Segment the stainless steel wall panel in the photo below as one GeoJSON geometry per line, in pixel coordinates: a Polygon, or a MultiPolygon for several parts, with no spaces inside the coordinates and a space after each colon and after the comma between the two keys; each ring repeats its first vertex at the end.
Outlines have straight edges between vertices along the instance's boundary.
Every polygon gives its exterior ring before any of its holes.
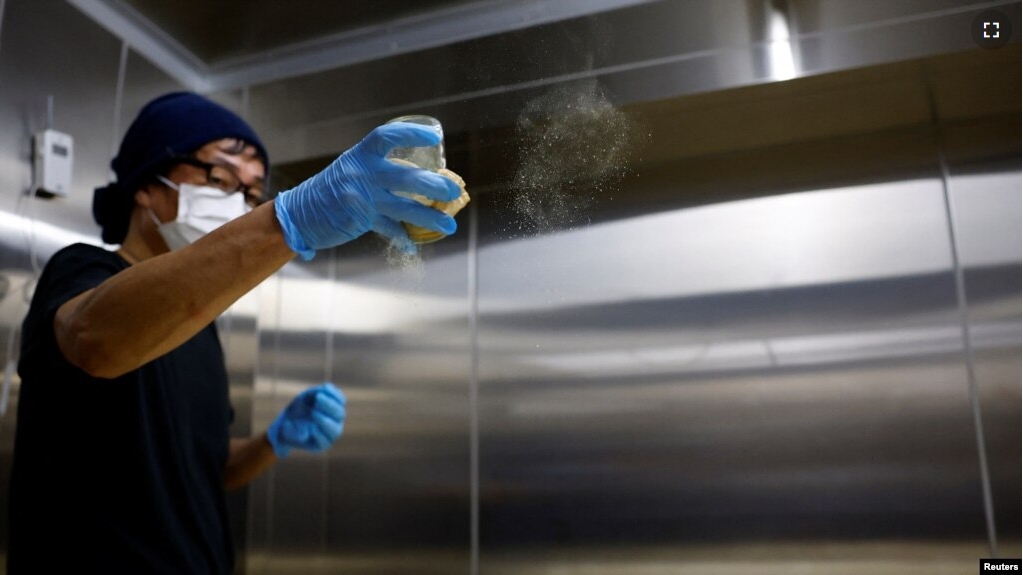
{"type": "MultiPolygon", "coordinates": [[[[322,257],[304,267],[308,277],[286,277],[281,282],[289,287],[282,291],[280,299],[272,304],[281,328],[275,332],[271,328],[273,351],[279,353],[270,380],[270,394],[267,398],[257,395],[260,432],[265,431],[275,416],[298,392],[324,381],[324,368],[326,325],[322,318],[322,305],[330,299],[331,279],[325,273],[329,264],[330,257],[322,257]]],[[[287,556],[298,553],[314,555],[322,551],[325,536],[324,523],[328,510],[324,496],[327,480],[322,459],[297,452],[287,464],[276,466],[272,471],[272,482],[276,489],[269,500],[270,507],[267,511],[274,522],[268,545],[273,553],[287,556]]]]}
{"type": "MultiPolygon", "coordinates": [[[[898,573],[922,554],[944,572],[956,572],[987,552],[981,481],[966,379],[938,149],[927,96],[928,73],[956,130],[968,134],[1016,112],[990,99],[975,100],[973,117],[957,106],[953,78],[996,71],[935,60],[714,96],[629,109],[650,126],[644,168],[589,213],[544,235],[522,231],[510,209],[508,148],[519,141],[505,133],[477,135],[488,144],[472,159],[488,190],[473,199],[481,243],[469,255],[477,261],[480,365],[479,571],[538,574],[561,568],[587,573],[626,573],[658,568],[681,572],[695,559],[727,569],[729,559],[708,560],[708,554],[751,557],[766,572],[784,572],[795,564],[837,570],[849,557],[879,573],[898,573]],[[685,134],[705,134],[713,125],[721,128],[696,145],[685,134]],[[726,122],[731,108],[746,120],[726,122]],[[882,542],[919,540],[917,547],[882,542]]],[[[335,369],[352,402],[349,434],[330,459],[329,543],[323,556],[270,547],[255,552],[264,571],[460,572],[472,558],[458,542],[475,513],[466,495],[470,420],[462,381],[465,326],[457,302],[420,297],[451,292],[466,276],[459,247],[431,254],[419,278],[384,261],[378,247],[366,244],[337,251],[337,272],[312,271],[310,277],[335,277],[335,312],[330,312],[335,369]]],[[[307,379],[320,372],[319,345],[281,323],[274,348],[262,350],[307,379]]],[[[997,354],[1019,344],[1013,320],[996,314],[976,324],[975,349],[997,354]]],[[[306,459],[266,495],[298,488],[317,494],[319,467],[306,459]]],[[[966,251],[1002,262],[1007,254],[1004,234],[980,233],[966,251]]],[[[965,137],[956,154],[1006,157],[1006,141],[965,137]]],[[[969,213],[975,230],[998,228],[999,209],[969,213]]],[[[308,290],[284,281],[278,297],[310,301],[308,290]]],[[[282,526],[271,512],[253,519],[273,534],[282,526]]],[[[1003,414],[994,423],[999,438],[1012,437],[1003,414]]]]}
{"type": "Polygon", "coordinates": [[[263,300],[267,315],[260,320],[261,353],[272,360],[260,368],[258,389],[270,388],[270,396],[258,395],[265,424],[301,386],[320,382],[327,372],[348,396],[348,418],[343,439],[325,456],[291,456],[253,487],[254,499],[266,498],[268,508],[254,502],[252,554],[248,563],[249,573],[333,573],[340,569],[368,573],[448,573],[461,571],[468,562],[469,518],[468,401],[467,268],[463,239],[446,240],[464,247],[442,254],[427,245],[418,258],[404,258],[388,252],[381,242],[369,237],[343,248],[318,255],[312,263],[297,265],[280,279],[280,288],[263,300]]]}
{"type": "MultiPolygon", "coordinates": [[[[1019,170],[1007,173],[992,165],[982,172],[983,165],[975,163],[969,166],[953,165],[949,187],[956,218],[960,260],[964,268],[965,299],[971,348],[968,366],[977,385],[984,445],[994,507],[994,523],[1000,541],[1018,541],[1020,537],[1020,517],[1021,453],[1018,439],[1021,435],[1020,417],[1015,408],[1021,403],[1020,373],[1023,369],[1019,328],[1021,324],[1020,293],[1021,261],[1020,190],[1023,185],[1019,170]],[[991,341],[991,326],[1005,326],[1007,337],[991,341]]],[[[1013,547],[1003,543],[1002,553],[1012,555],[1013,547]]]]}
{"type": "MultiPolygon", "coordinates": [[[[280,329],[279,301],[283,277],[280,273],[261,283],[253,292],[257,302],[256,337],[257,361],[254,365],[255,372],[253,389],[251,422],[253,430],[264,430],[269,426],[276,414],[277,402],[274,395],[278,370],[277,362],[278,336],[280,329]]],[[[273,502],[274,470],[270,470],[267,474],[251,483],[246,491],[249,514],[247,518],[245,537],[249,551],[238,560],[243,572],[267,572],[270,555],[268,551],[273,544],[272,517],[273,502]]]]}
{"type": "MultiPolygon", "coordinates": [[[[983,519],[976,501],[979,479],[959,355],[951,262],[940,183],[935,179],[925,182],[825,190],[679,210],[484,247],[480,252],[481,446],[483,568],[488,557],[520,553],[525,565],[534,560],[527,549],[588,549],[620,544],[630,548],[740,539],[827,537],[984,537],[983,519]],[[944,502],[940,513],[931,504],[936,498],[944,502]]],[[[619,191],[622,203],[643,196],[638,187],[619,191]]]]}
{"type": "MultiPolygon", "coordinates": [[[[643,170],[614,193],[596,221],[535,237],[501,228],[498,214],[511,203],[498,197],[479,203],[488,243],[479,248],[481,408],[481,572],[541,573],[560,568],[586,573],[643,572],[652,566],[682,573],[693,555],[727,571],[728,559],[707,560],[707,554],[745,553],[761,544],[774,548],[756,556],[763,573],[791,568],[785,554],[806,552],[803,541],[930,540],[932,558],[943,541],[960,541],[974,553],[988,553],[980,469],[971,408],[936,130],[890,127],[868,134],[779,143],[790,157],[804,158],[803,168],[755,160],[757,151],[702,156],[674,170],[667,163],[643,170]],[[930,157],[923,163],[900,161],[902,175],[868,150],[913,134],[893,157],[930,157]],[[823,149],[845,140],[859,144],[832,158],[823,149]],[[655,213],[633,204],[652,200],[659,206],[655,213]],[[850,179],[872,161],[876,172],[850,179]]],[[[997,131],[989,138],[958,138],[957,152],[987,185],[970,185],[977,203],[956,214],[970,223],[959,248],[971,258],[1005,270],[973,279],[979,307],[984,293],[1018,294],[1018,272],[1018,172],[1002,174],[976,164],[976,157],[1000,157],[1018,171],[1018,138],[997,131]]],[[[991,425],[1000,438],[1015,437],[1015,351],[1019,345],[1017,302],[1004,301],[993,314],[971,314],[974,352],[1001,358],[982,370],[1012,389],[991,425]]],[[[677,129],[667,117],[651,116],[651,154],[670,158],[674,134],[704,134],[700,129],[677,129]]],[[[723,127],[711,140],[733,138],[737,148],[746,126],[756,134],[764,117],[743,107],[747,122],[693,124],[723,127]]],[[[1000,492],[1015,486],[1015,445],[1001,444],[1000,492]]],[[[972,133],[968,125],[996,125],[1002,111],[989,99],[975,118],[960,121],[956,133],[972,133]]],[[[810,90],[785,101],[806,99],[808,117],[829,110],[810,90]]],[[[926,93],[909,89],[897,97],[917,98],[918,122],[927,122],[926,93]]],[[[995,503],[1009,525],[1016,524],[1013,494],[995,503]]],[[[900,552],[893,562],[870,572],[898,573],[912,560],[900,552]]],[[[940,563],[947,572],[973,567],[974,562],[946,557],[940,563]]],[[[811,569],[830,572],[837,563],[823,559],[811,569]]],[[[787,104],[766,102],[762,106],[785,113],[787,104]]],[[[732,94],[721,94],[721,108],[727,109],[732,94]]]]}
{"type": "MultiPolygon", "coordinates": [[[[246,437],[254,433],[252,418],[254,401],[254,382],[257,344],[256,337],[256,318],[255,307],[257,303],[255,295],[251,293],[245,296],[216,321],[228,371],[233,419],[230,432],[232,437],[246,437]]],[[[238,556],[244,557],[247,551],[247,542],[249,495],[244,489],[229,492],[227,501],[231,532],[238,556]]]]}

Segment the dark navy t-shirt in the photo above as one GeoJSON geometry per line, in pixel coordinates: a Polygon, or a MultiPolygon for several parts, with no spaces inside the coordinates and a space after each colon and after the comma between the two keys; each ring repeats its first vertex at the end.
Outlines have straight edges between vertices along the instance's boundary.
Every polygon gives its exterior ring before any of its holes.
{"type": "MultiPolygon", "coordinates": [[[[95,246],[74,244],[53,255],[39,281],[23,326],[15,449],[11,471],[8,570],[11,575],[26,573],[115,573],[178,574],[231,573],[234,563],[222,478],[227,458],[231,412],[225,364],[215,328],[212,324],[175,350],[117,379],[97,379],[68,363],[57,347],[53,327],[55,312],[63,303],[129,267],[118,255],[95,246]]],[[[121,321],[113,314],[108,321],[121,321]]]]}

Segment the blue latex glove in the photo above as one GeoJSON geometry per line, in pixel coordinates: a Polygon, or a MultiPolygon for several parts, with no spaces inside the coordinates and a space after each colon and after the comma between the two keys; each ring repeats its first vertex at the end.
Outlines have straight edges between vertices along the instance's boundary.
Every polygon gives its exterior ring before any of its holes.
{"type": "Polygon", "coordinates": [[[377,127],[360,142],[344,153],[321,172],[294,188],[280,194],[275,201],[276,216],[282,227],[287,245],[307,260],[312,259],[316,250],[333,247],[350,241],[371,230],[390,238],[394,245],[406,252],[414,251],[415,247],[399,222],[403,221],[449,235],[456,230],[455,220],[439,210],[425,206],[414,200],[394,194],[394,191],[410,192],[441,201],[451,201],[459,197],[461,192],[457,184],[449,179],[426,170],[395,164],[384,157],[394,147],[432,146],[440,143],[441,135],[427,126],[397,121],[377,127]]]}
{"type": "Polygon", "coordinates": [[[307,389],[294,398],[288,406],[281,412],[268,429],[267,436],[277,457],[286,457],[292,448],[299,448],[315,452],[326,450],[342,433],[346,414],[346,397],[334,384],[326,383],[321,385],[307,389]]]}

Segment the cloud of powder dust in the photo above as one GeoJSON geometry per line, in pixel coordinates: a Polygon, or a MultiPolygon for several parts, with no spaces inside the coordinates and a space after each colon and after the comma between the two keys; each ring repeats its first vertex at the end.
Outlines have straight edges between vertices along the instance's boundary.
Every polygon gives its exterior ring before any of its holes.
{"type": "Polygon", "coordinates": [[[412,288],[413,291],[418,291],[421,287],[426,274],[423,260],[419,249],[411,253],[405,252],[393,244],[388,243],[385,252],[385,257],[391,279],[396,285],[401,285],[412,288]]]}
{"type": "Polygon", "coordinates": [[[544,233],[586,222],[588,211],[598,200],[612,198],[629,169],[629,161],[634,150],[641,141],[631,119],[612,105],[596,81],[588,81],[580,84],[562,85],[527,103],[516,122],[516,139],[519,147],[517,165],[511,185],[513,208],[520,218],[520,229],[527,232],[544,233]]]}

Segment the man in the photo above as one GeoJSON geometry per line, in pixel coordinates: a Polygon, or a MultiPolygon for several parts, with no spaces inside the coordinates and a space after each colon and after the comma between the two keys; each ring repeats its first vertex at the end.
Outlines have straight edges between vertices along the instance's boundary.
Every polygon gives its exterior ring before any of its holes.
{"type": "Polygon", "coordinates": [[[96,191],[93,211],[106,243],[121,245],[116,253],[80,243],[57,252],[44,269],[24,324],[19,369],[21,379],[10,497],[8,573],[231,573],[234,561],[223,490],[243,486],[294,448],[322,451],[341,435],[345,416],[345,396],[330,383],[309,389],[297,396],[261,436],[228,440],[231,418],[226,371],[213,321],[235,301],[298,254],[305,258],[375,230],[406,250],[410,245],[402,220],[450,235],[456,229],[452,217],[391,192],[394,188],[449,202],[462,193],[455,180],[384,159],[391,147],[436,145],[440,136],[426,127],[399,123],[379,127],[318,175],[266,203],[261,202],[269,156],[251,127],[227,109],[192,93],[173,93],[150,102],[132,123],[112,164],[118,181],[96,191]]]}

